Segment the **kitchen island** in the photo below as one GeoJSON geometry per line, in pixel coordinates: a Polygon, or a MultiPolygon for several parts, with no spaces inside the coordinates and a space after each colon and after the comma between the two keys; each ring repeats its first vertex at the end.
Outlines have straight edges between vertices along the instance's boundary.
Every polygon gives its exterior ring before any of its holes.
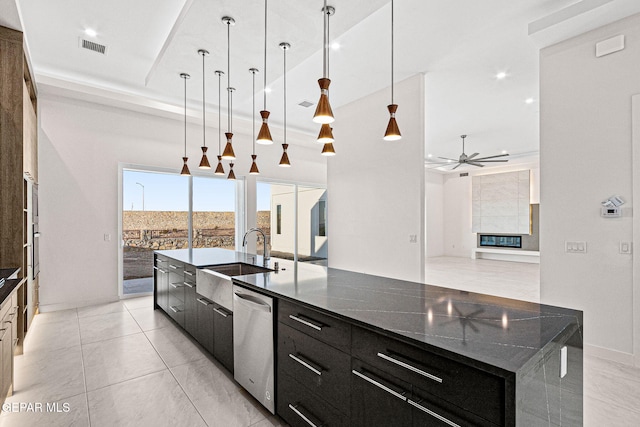
{"type": "MultiPolygon", "coordinates": [[[[386,278],[279,259],[272,259],[265,265],[272,270],[277,260],[279,270],[232,277],[234,284],[271,296],[275,301],[274,331],[277,413],[292,425],[527,425],[582,425],[582,312],[573,310],[386,278]]],[[[234,263],[265,264],[260,256],[219,249],[156,251],[156,264],[165,257],[194,269],[234,263]]]]}

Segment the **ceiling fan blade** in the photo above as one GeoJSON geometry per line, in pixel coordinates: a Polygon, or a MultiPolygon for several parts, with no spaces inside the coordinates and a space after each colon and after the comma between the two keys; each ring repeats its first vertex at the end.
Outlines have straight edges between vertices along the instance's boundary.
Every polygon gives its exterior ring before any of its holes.
{"type": "Polygon", "coordinates": [[[483,167],[485,166],[481,164],[474,161],[470,161],[472,162],[467,162],[468,164],[479,167],[483,167]]]}
{"type": "Polygon", "coordinates": [[[437,157],[440,159],[447,160],[455,162],[458,162],[458,159],[454,159],[441,157],[437,157]]]}
{"type": "Polygon", "coordinates": [[[510,161],[508,159],[496,160],[477,160],[477,159],[473,161],[482,162],[506,162],[510,161]]]}
{"type": "Polygon", "coordinates": [[[452,170],[454,170],[458,168],[462,163],[458,163],[456,166],[451,169],[452,170]]]}
{"type": "Polygon", "coordinates": [[[476,161],[482,161],[486,159],[490,159],[495,158],[509,156],[509,154],[499,154],[501,155],[486,156],[488,157],[478,158],[474,160],[476,161]]]}
{"type": "Polygon", "coordinates": [[[471,160],[472,159],[478,155],[479,155],[479,153],[475,153],[467,157],[467,160],[471,160]]]}

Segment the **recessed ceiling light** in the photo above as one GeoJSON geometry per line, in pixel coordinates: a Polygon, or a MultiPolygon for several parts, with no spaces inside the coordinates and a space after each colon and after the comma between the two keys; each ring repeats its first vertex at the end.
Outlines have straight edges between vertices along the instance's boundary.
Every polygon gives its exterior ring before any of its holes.
{"type": "Polygon", "coordinates": [[[334,42],[331,44],[331,48],[334,50],[336,50],[340,49],[341,46],[340,43],[336,42],[334,42]]]}
{"type": "Polygon", "coordinates": [[[507,150],[502,150],[502,154],[507,154],[507,150]]]}
{"type": "Polygon", "coordinates": [[[428,154],[427,158],[428,156],[428,158],[432,158],[432,154],[428,154]]]}
{"type": "Polygon", "coordinates": [[[447,158],[447,162],[450,163],[453,161],[449,159],[448,160],[447,158]]]}
{"type": "Polygon", "coordinates": [[[507,73],[505,72],[501,72],[497,73],[495,77],[499,80],[501,80],[507,77],[507,73]]]}
{"type": "Polygon", "coordinates": [[[532,98],[527,98],[525,101],[526,104],[532,104],[534,101],[534,99],[532,98]]]}
{"type": "Polygon", "coordinates": [[[267,86],[264,90],[264,92],[269,93],[273,92],[272,91],[272,89],[268,87],[267,86]]]}
{"type": "Polygon", "coordinates": [[[84,31],[87,36],[92,37],[96,37],[97,35],[97,34],[96,30],[90,28],[86,28],[85,31],[84,31]]]}

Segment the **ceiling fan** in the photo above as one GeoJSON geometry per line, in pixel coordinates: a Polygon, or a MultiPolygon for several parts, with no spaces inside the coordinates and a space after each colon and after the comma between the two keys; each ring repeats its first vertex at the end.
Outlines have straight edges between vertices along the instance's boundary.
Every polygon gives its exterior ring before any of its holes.
{"type": "Polygon", "coordinates": [[[509,154],[502,154],[477,158],[479,153],[475,153],[470,155],[466,155],[464,146],[467,135],[461,135],[462,141],[462,153],[459,157],[459,159],[455,159],[440,157],[437,158],[444,160],[443,162],[428,162],[433,168],[442,167],[449,164],[458,163],[450,170],[453,170],[464,164],[480,167],[485,167],[482,163],[495,162],[507,162],[509,159],[497,159],[497,158],[509,156],[509,154]]]}

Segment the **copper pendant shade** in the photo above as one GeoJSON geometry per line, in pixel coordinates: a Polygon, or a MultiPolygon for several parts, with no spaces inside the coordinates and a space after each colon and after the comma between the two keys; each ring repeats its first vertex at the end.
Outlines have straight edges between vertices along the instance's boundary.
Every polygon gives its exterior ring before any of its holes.
{"type": "Polygon", "coordinates": [[[220,155],[217,156],[218,159],[218,163],[214,173],[216,175],[225,175],[224,169],[221,160],[222,160],[222,156],[220,155]]]}
{"type": "Polygon", "coordinates": [[[279,166],[282,167],[289,167],[291,166],[287,152],[288,144],[284,143],[286,144],[282,144],[283,149],[283,153],[280,160],[279,166]]]}
{"type": "Polygon", "coordinates": [[[400,140],[402,137],[397,124],[395,116],[398,106],[397,104],[391,104],[387,106],[390,114],[390,118],[386,130],[385,135],[383,139],[386,141],[391,141],[400,140]]]}
{"type": "Polygon", "coordinates": [[[235,180],[236,178],[235,174],[233,170],[234,163],[232,161],[229,166],[230,166],[230,170],[227,179],[231,180],[235,180]]]}
{"type": "Polygon", "coordinates": [[[258,135],[256,142],[260,144],[267,145],[273,144],[273,141],[268,124],[268,118],[271,112],[264,110],[259,112],[262,118],[262,124],[260,129],[258,135]]]}
{"type": "Polygon", "coordinates": [[[233,149],[232,142],[233,133],[228,132],[224,134],[226,135],[227,141],[225,148],[221,157],[226,160],[235,160],[235,154],[233,149]]]}
{"type": "Polygon", "coordinates": [[[186,73],[181,73],[180,76],[184,81],[184,157],[182,157],[183,161],[183,165],[180,174],[183,175],[190,175],[190,171],[187,164],[188,158],[186,154],[187,136],[187,123],[186,90],[186,82],[190,77],[190,75],[186,73]]]}
{"type": "Polygon", "coordinates": [[[328,89],[331,82],[330,78],[322,78],[317,81],[321,90],[321,94],[313,119],[314,122],[324,124],[328,124],[334,122],[334,118],[332,110],[329,102],[328,95],[328,89]]]}
{"type": "Polygon", "coordinates": [[[206,152],[207,154],[208,147],[204,146],[202,147],[201,148],[203,153],[199,166],[200,169],[211,169],[211,168],[206,152]]]}
{"type": "Polygon", "coordinates": [[[317,142],[322,143],[330,143],[334,142],[334,138],[333,136],[332,129],[329,124],[325,123],[326,124],[322,124],[317,140],[317,142]]]}
{"type": "Polygon", "coordinates": [[[252,175],[259,175],[260,173],[257,165],[255,160],[257,156],[254,153],[252,156],[251,154],[252,162],[252,163],[249,174],[252,175]]]}
{"type": "Polygon", "coordinates": [[[333,156],[336,154],[333,145],[334,144],[330,142],[325,144],[324,143],[323,149],[321,153],[321,155],[326,156],[333,156]]]}

